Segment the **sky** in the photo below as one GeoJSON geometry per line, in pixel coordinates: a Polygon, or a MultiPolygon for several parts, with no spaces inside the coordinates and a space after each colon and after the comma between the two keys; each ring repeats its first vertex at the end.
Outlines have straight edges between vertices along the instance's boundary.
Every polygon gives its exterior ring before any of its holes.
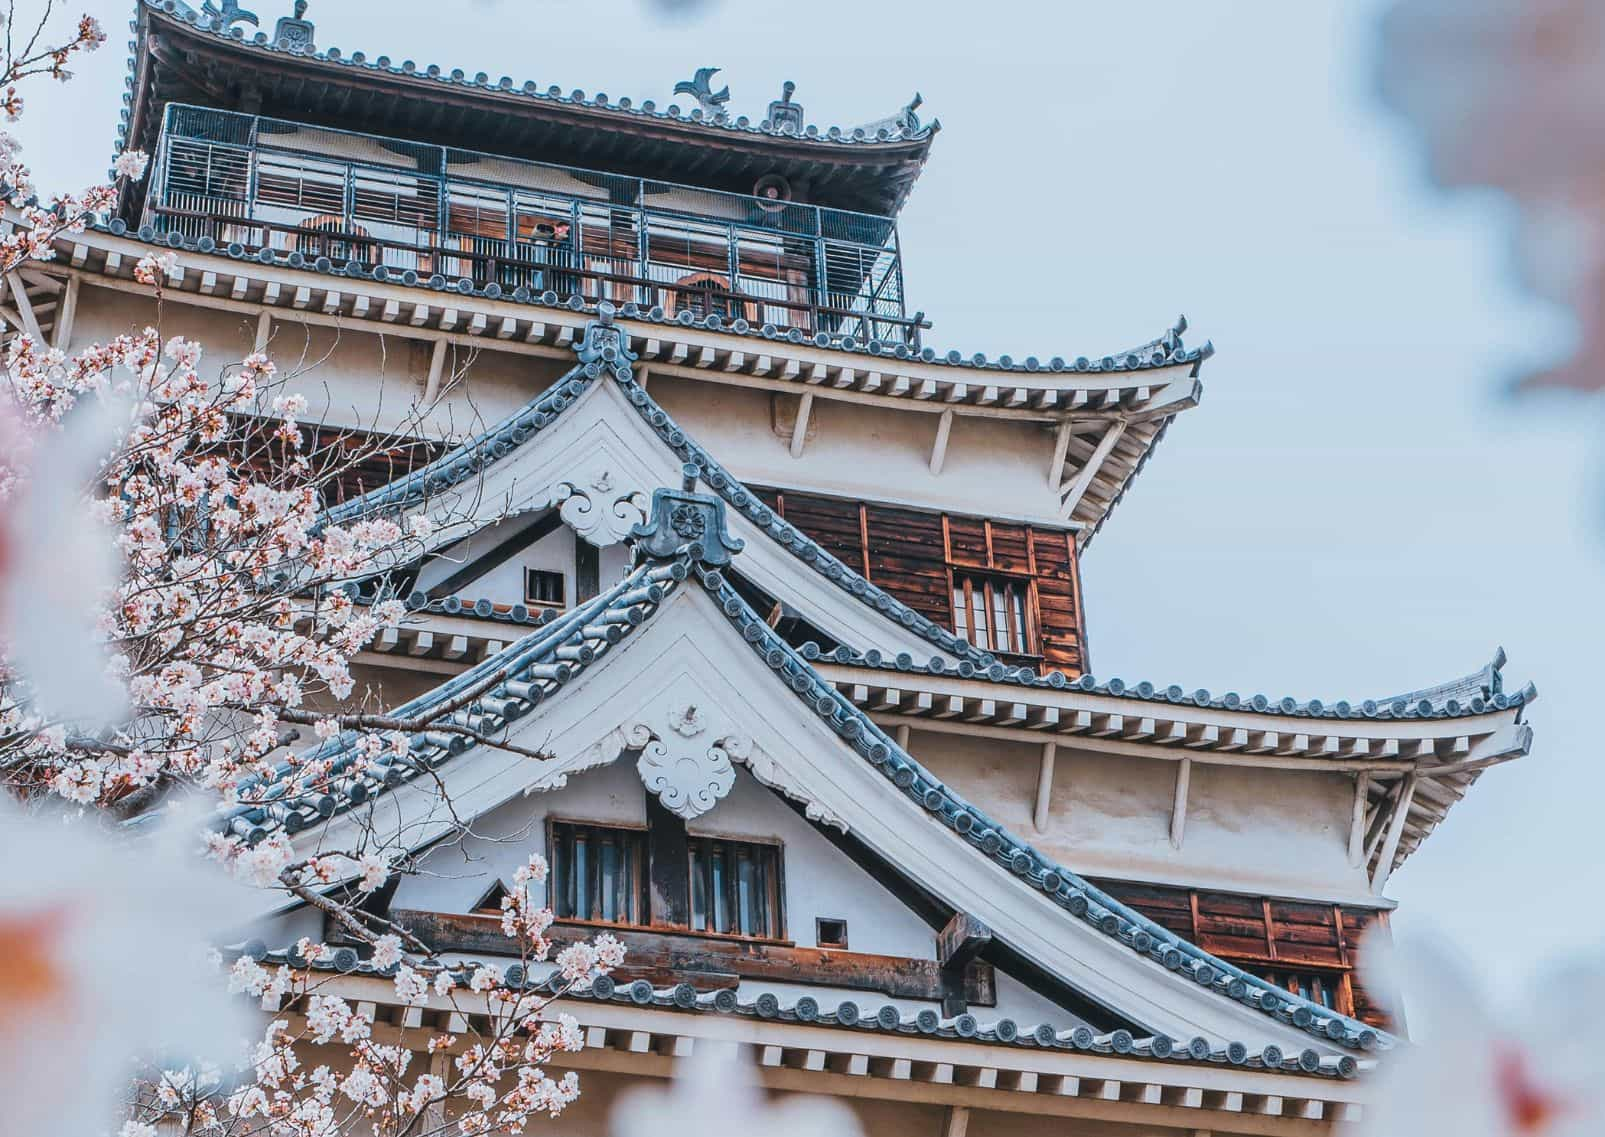
{"type": "MultiPolygon", "coordinates": [[[[1093,672],[1110,677],[1334,701],[1389,695],[1477,670],[1504,644],[1509,687],[1536,680],[1535,749],[1527,759],[1490,771],[1392,881],[1400,935],[1447,935],[1496,987],[1515,988],[1551,957],[1605,941],[1598,829],[1605,774],[1593,721],[1605,624],[1600,408],[1573,395],[1517,400],[1506,395],[1514,376],[1563,352],[1572,333],[1562,318],[1525,300],[1510,283],[1507,210],[1488,196],[1442,197],[1426,184],[1412,142],[1377,108],[1372,74],[1379,3],[1363,0],[1169,2],[813,0],[783,4],[736,0],[483,0],[457,5],[407,0],[312,0],[319,44],[662,103],[698,66],[722,66],[732,113],[760,117],[790,78],[811,122],[850,126],[894,113],[917,89],[943,128],[900,221],[909,301],[934,321],[926,341],[940,350],[1094,358],[1154,338],[1185,312],[1191,341],[1214,340],[1201,406],[1181,416],[1089,552],[1084,569],[1093,672]]],[[[125,73],[129,0],[86,0],[114,35],[68,87],[48,92],[19,130],[41,186],[75,187],[104,175],[125,73]]],[[[289,0],[253,0],[265,26],[290,10],[289,0]]]]}

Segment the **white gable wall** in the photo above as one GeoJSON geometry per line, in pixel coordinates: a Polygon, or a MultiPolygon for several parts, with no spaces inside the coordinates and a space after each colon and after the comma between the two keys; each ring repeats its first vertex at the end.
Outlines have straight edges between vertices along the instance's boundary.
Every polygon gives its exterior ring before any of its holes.
{"type": "MultiPolygon", "coordinates": [[[[814,828],[742,769],[730,794],[687,828],[693,834],[782,842],[786,936],[800,947],[815,947],[817,918],[846,919],[851,951],[935,960],[935,931],[814,828]]],[[[616,763],[573,776],[564,788],[515,799],[481,816],[466,839],[436,848],[424,858],[421,875],[403,878],[392,903],[397,908],[466,914],[496,881],[511,882],[513,872],[535,851],[545,852],[548,819],[644,827],[645,821],[644,787],[628,755],[616,763]]],[[[1015,979],[997,974],[998,1006],[984,1009],[984,1018],[1008,1017],[1029,1026],[1046,1021],[1065,1028],[1081,1021],[1015,979]]],[[[935,1002],[890,998],[877,992],[745,980],[739,987],[743,998],[774,990],[786,1004],[801,994],[811,994],[827,1007],[846,998],[872,1009],[888,1002],[910,1013],[935,1002]]],[[[531,891],[544,902],[544,886],[531,891]]]]}
{"type": "Polygon", "coordinates": [[[1182,845],[1178,850],[1169,843],[1177,762],[1079,750],[1070,739],[1058,742],[1047,830],[1039,833],[1032,824],[1042,743],[1014,742],[914,729],[909,748],[922,763],[1017,834],[1081,875],[1333,902],[1373,904],[1364,870],[1349,864],[1347,847],[1354,781],[1344,774],[1225,766],[1193,761],[1182,845]]]}

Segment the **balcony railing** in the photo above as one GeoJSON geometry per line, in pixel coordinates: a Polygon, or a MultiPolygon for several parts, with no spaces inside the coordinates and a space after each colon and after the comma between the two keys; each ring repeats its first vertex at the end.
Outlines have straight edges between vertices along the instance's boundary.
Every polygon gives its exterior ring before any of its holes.
{"type": "Polygon", "coordinates": [[[543,294],[660,308],[671,318],[683,312],[836,337],[918,346],[921,319],[906,316],[897,227],[887,218],[534,162],[177,104],[168,106],[141,227],[292,257],[387,270],[397,277],[499,287],[504,294],[543,294]]]}

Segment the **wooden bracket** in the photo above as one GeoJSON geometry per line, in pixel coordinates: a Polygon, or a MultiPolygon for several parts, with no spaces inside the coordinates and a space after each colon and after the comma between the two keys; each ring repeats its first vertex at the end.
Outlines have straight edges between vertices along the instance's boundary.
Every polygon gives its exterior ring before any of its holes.
{"type": "Polygon", "coordinates": [[[968,1003],[964,995],[964,974],[967,967],[992,941],[992,932],[984,923],[967,913],[960,911],[955,914],[937,935],[937,955],[943,978],[943,1014],[950,1017],[964,1012],[968,1003]]]}

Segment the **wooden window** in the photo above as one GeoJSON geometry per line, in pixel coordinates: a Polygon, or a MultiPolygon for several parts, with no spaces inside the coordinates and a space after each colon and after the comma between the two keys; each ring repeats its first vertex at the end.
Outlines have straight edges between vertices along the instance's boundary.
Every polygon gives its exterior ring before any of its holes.
{"type": "Polygon", "coordinates": [[[771,939],[784,938],[780,848],[772,844],[693,836],[689,838],[691,913],[690,927],[695,931],[771,939]]]}
{"type": "Polygon", "coordinates": [[[984,650],[1015,655],[1036,654],[1035,636],[1028,614],[1032,606],[1029,581],[993,574],[954,572],[952,585],[955,633],[984,650]]]}
{"type": "Polygon", "coordinates": [[[644,830],[553,821],[550,826],[550,899],[555,915],[562,919],[643,926],[649,923],[646,864],[646,835],[644,830]]]}
{"type": "Polygon", "coordinates": [[[563,608],[565,601],[565,581],[563,573],[557,571],[528,568],[525,571],[525,596],[527,605],[545,608],[563,608]]]}
{"type": "Polygon", "coordinates": [[[1339,1009],[1342,984],[1342,974],[1307,970],[1267,969],[1260,973],[1262,978],[1275,985],[1335,1011],[1339,1009]]]}

